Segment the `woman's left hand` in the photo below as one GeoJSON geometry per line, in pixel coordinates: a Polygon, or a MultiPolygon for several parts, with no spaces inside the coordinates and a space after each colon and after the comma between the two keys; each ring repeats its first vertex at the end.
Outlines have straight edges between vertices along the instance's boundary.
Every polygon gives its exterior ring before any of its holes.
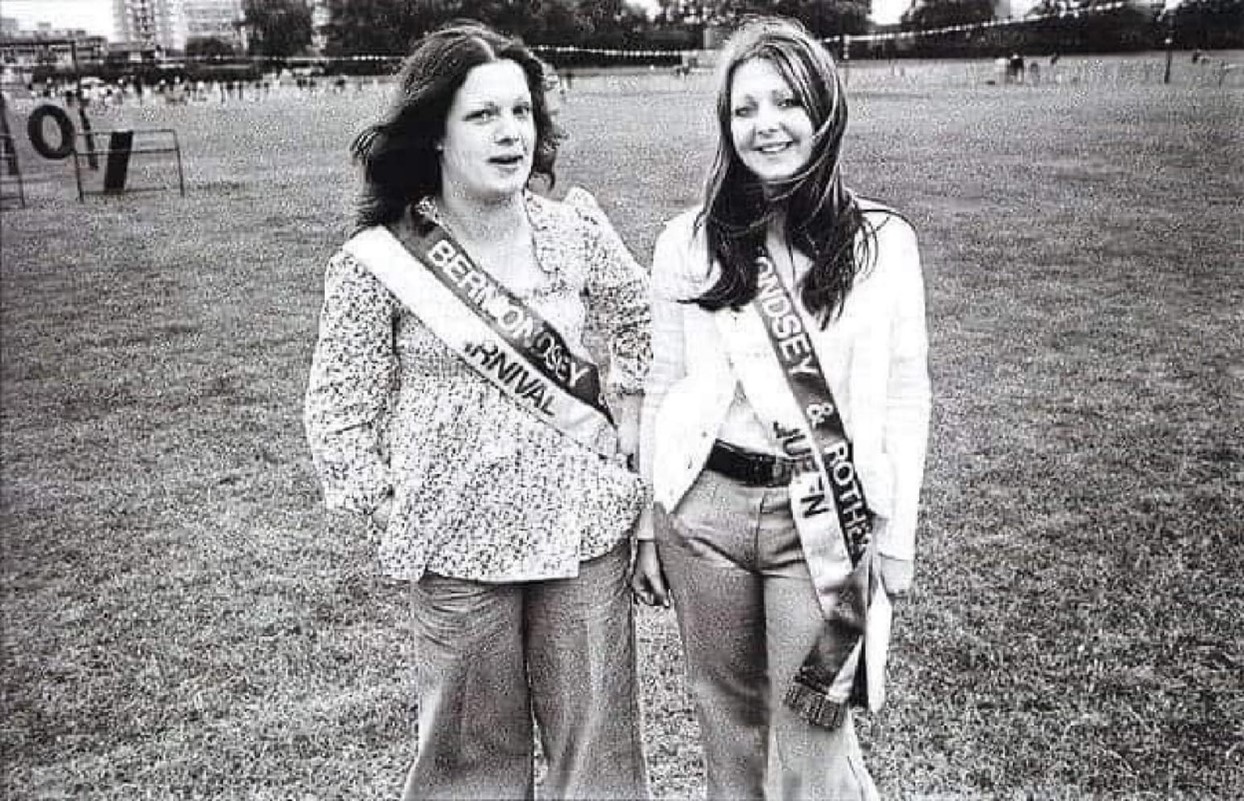
{"type": "Polygon", "coordinates": [[[650,540],[639,540],[636,546],[636,554],[631,576],[631,586],[634,597],[644,605],[668,608],[670,604],[670,595],[661,564],[657,544],[650,540]]]}
{"type": "Polygon", "coordinates": [[[634,462],[638,450],[639,428],[637,422],[633,420],[620,420],[617,427],[618,437],[618,452],[626,457],[627,464],[633,469],[637,468],[634,462]]]}
{"type": "Polygon", "coordinates": [[[912,560],[894,558],[878,554],[878,566],[884,590],[892,601],[905,598],[909,592],[913,581],[914,569],[912,560]]]}

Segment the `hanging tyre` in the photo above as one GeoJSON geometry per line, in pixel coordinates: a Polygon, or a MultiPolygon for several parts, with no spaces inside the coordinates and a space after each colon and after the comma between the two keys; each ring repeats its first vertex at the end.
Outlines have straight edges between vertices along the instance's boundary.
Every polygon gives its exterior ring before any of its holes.
{"type": "Polygon", "coordinates": [[[43,157],[52,160],[61,160],[66,158],[73,152],[75,131],[72,122],[67,112],[58,105],[44,104],[35,108],[27,121],[27,132],[33,148],[43,157]],[[49,118],[59,131],[59,139],[53,147],[46,137],[45,122],[49,118]]]}

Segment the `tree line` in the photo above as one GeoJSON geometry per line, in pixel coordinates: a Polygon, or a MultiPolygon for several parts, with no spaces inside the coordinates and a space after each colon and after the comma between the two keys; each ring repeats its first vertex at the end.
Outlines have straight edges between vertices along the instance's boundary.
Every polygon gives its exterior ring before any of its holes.
{"type": "MultiPolygon", "coordinates": [[[[483,21],[535,45],[567,45],[588,49],[669,52],[699,49],[714,38],[712,31],[726,30],[741,16],[754,13],[778,14],[799,19],[815,34],[824,38],[870,33],[869,0],[662,0],[654,17],[622,0],[329,0],[327,22],[319,32],[322,55],[330,58],[357,55],[405,55],[415,40],[451,19],[466,18],[483,21]]],[[[1102,11],[1112,0],[1045,0],[1031,13],[1054,16],[1047,20],[858,46],[851,55],[994,56],[1006,51],[1100,52],[1161,47],[1172,34],[1174,47],[1191,48],[1244,47],[1244,0],[1186,0],[1171,13],[1163,15],[1160,7],[1137,5],[1102,11]]],[[[310,53],[314,34],[311,10],[305,0],[245,0],[243,7],[249,42],[248,54],[235,54],[230,44],[217,40],[190,40],[186,55],[287,57],[310,53]]],[[[994,20],[994,0],[914,0],[897,28],[916,32],[994,20]]],[[[580,53],[578,61],[601,57],[580,53]]],[[[572,54],[559,54],[559,61],[572,60],[572,54]]]]}
{"type": "MultiPolygon", "coordinates": [[[[1244,0],[1185,0],[1170,13],[1159,6],[1133,2],[1118,8],[1114,0],[1043,0],[1028,13],[1032,20],[1022,25],[1001,26],[919,37],[907,44],[904,55],[931,57],[985,57],[1011,53],[1101,53],[1165,48],[1169,37],[1171,46],[1183,50],[1236,48],[1244,46],[1244,0]]],[[[928,31],[950,26],[985,22],[995,18],[991,0],[938,0],[916,4],[903,16],[903,30],[928,31]]],[[[893,50],[892,43],[874,49],[893,50]]]]}

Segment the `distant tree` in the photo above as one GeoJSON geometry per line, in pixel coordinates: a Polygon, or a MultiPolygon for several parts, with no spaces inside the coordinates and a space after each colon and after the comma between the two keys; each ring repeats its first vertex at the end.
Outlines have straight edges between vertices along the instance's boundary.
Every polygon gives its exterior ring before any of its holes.
{"type": "Polygon", "coordinates": [[[402,55],[409,51],[412,42],[451,19],[474,19],[488,24],[505,33],[520,37],[532,44],[581,44],[600,34],[633,28],[637,20],[646,23],[643,12],[628,8],[620,0],[441,0],[329,0],[329,19],[326,50],[329,55],[368,53],[402,55]]]}
{"type": "Polygon", "coordinates": [[[541,0],[459,0],[457,16],[482,21],[502,32],[526,39],[541,29],[541,0]]]}
{"type": "Polygon", "coordinates": [[[1185,0],[1173,10],[1173,19],[1162,19],[1163,25],[1173,21],[1175,33],[1174,39],[1177,46],[1209,48],[1236,48],[1244,46],[1244,0],[1185,0]]]}
{"type": "Polygon", "coordinates": [[[1106,5],[1113,5],[1114,0],[1041,0],[1028,11],[1028,16],[1058,14],[1064,14],[1075,17],[1077,12],[1090,12],[1097,11],[1099,6],[1106,5]]]}
{"type": "MultiPolygon", "coordinates": [[[[613,6],[608,15],[598,15],[592,22],[593,30],[586,42],[604,47],[634,47],[648,50],[652,44],[648,39],[653,27],[644,8],[627,2],[622,2],[613,6]]],[[[589,0],[579,0],[580,4],[585,4],[589,0]]]]}
{"type": "Polygon", "coordinates": [[[1029,12],[1029,16],[1039,15],[1048,17],[1030,28],[1030,44],[1061,52],[1110,52],[1144,49],[1160,45],[1162,37],[1153,24],[1158,11],[1147,5],[1130,4],[1118,8],[1109,0],[1044,0],[1029,12]]]}
{"type": "Polygon", "coordinates": [[[191,37],[186,41],[185,52],[188,57],[205,59],[230,57],[237,54],[234,44],[222,38],[214,36],[210,37],[191,37]]]}
{"type": "Polygon", "coordinates": [[[993,0],[920,0],[904,14],[901,19],[901,27],[905,30],[926,30],[949,26],[984,22],[994,18],[993,0]]]}
{"type": "Polygon", "coordinates": [[[827,37],[845,34],[858,34],[866,32],[869,28],[870,0],[803,0],[784,4],[792,7],[790,15],[800,20],[815,34],[822,37],[827,37]]]}
{"type": "Polygon", "coordinates": [[[310,45],[312,37],[311,10],[303,0],[245,0],[243,10],[245,23],[250,33],[250,50],[252,54],[279,57],[286,57],[300,53],[310,45]]]}
{"type": "Polygon", "coordinates": [[[735,25],[743,16],[760,14],[783,16],[799,20],[817,36],[830,36],[846,33],[861,33],[867,30],[870,0],[660,0],[659,19],[667,23],[680,24],[714,24],[735,25]]]}
{"type": "Polygon", "coordinates": [[[579,0],[578,5],[581,13],[591,24],[594,30],[609,30],[613,28],[616,21],[622,14],[625,5],[624,0],[579,0]]]}
{"type": "Polygon", "coordinates": [[[329,18],[326,50],[329,55],[368,53],[395,55],[405,55],[416,40],[452,19],[473,19],[486,23],[510,34],[528,38],[541,32],[554,20],[556,30],[578,27],[569,25],[581,16],[576,0],[329,0],[329,18]]]}
{"type": "Polygon", "coordinates": [[[540,5],[538,26],[528,32],[528,37],[533,43],[566,45],[583,43],[597,31],[590,18],[582,14],[580,2],[576,0],[545,0],[540,5]]]}
{"type": "Polygon", "coordinates": [[[452,14],[451,9],[435,8],[449,4],[399,0],[330,0],[326,50],[331,55],[354,54],[374,54],[403,55],[407,52],[410,41],[452,14]]]}

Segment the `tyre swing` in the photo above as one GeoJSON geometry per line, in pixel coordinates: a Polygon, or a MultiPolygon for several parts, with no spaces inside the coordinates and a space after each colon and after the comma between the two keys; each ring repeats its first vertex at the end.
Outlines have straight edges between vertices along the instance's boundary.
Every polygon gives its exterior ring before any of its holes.
{"type": "Polygon", "coordinates": [[[43,157],[52,160],[61,160],[67,158],[73,151],[75,134],[73,124],[67,112],[59,106],[44,104],[35,108],[27,121],[27,133],[33,148],[43,157]],[[48,118],[53,122],[60,135],[54,146],[46,138],[45,122],[48,118]]]}

